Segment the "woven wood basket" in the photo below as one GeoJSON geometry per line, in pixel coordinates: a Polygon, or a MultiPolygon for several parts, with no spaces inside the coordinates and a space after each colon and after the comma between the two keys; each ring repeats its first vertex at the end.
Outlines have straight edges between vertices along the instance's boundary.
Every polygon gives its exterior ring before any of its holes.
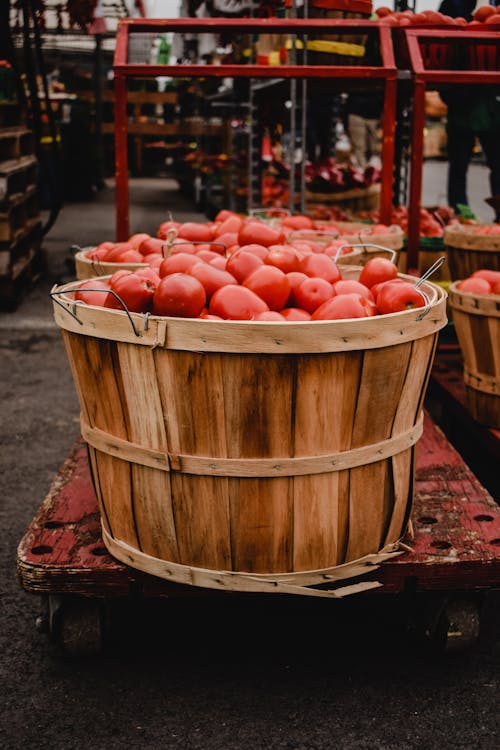
{"type": "Polygon", "coordinates": [[[311,191],[306,191],[306,198],[309,210],[312,204],[341,204],[344,209],[356,214],[361,211],[371,211],[379,209],[381,186],[379,182],[366,188],[354,188],[347,191],[332,193],[323,193],[311,191]]]}
{"type": "Polygon", "coordinates": [[[477,295],[461,292],[457,287],[458,281],[449,288],[449,302],[464,364],[464,377],[468,408],[473,417],[482,424],[500,430],[500,295],[477,295]]]}
{"type": "MultiPolygon", "coordinates": [[[[62,331],[81,406],[81,431],[89,446],[90,461],[101,511],[104,542],[111,553],[126,564],[176,582],[219,589],[338,596],[378,584],[369,581],[342,587],[342,592],[308,588],[364,574],[399,550],[398,542],[406,529],[412,501],[415,445],[422,431],[422,405],[439,329],[446,324],[446,295],[438,286],[424,284],[431,303],[424,318],[421,310],[361,320],[290,323],[221,322],[146,316],[73,303],[71,296],[77,281],[52,290],[55,318],[62,331]]],[[[358,278],[360,267],[344,267],[344,277],[358,278]]]]}
{"type": "Polygon", "coordinates": [[[148,267],[148,263],[114,263],[90,260],[85,253],[91,248],[84,248],[76,253],[74,257],[75,259],[76,278],[79,280],[85,280],[97,277],[110,275],[119,270],[135,270],[148,267]]]}
{"type": "Polygon", "coordinates": [[[458,227],[446,227],[444,231],[444,243],[447,249],[448,263],[453,281],[465,279],[477,270],[483,269],[500,270],[500,235],[478,235],[472,226],[462,226],[458,227]]]}

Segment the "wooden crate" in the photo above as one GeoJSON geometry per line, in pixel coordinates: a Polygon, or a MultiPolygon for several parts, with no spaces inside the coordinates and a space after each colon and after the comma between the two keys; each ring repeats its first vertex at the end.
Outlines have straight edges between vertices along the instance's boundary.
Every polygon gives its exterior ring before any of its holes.
{"type": "MultiPolygon", "coordinates": [[[[439,329],[446,324],[446,295],[435,285],[425,285],[431,299],[430,313],[422,318],[421,311],[407,311],[380,319],[263,325],[249,321],[201,321],[138,315],[74,304],[71,295],[74,283],[55,290],[54,314],[63,334],[82,409],[82,434],[87,441],[101,509],[105,544],[115,556],[140,569],[174,581],[213,588],[316,594],[307,587],[330,578],[339,580],[366,572],[366,561],[382,560],[396,552],[409,515],[413,493],[414,446],[422,431],[422,402],[439,329]]],[[[356,278],[360,269],[345,267],[345,276],[356,278]]]]}

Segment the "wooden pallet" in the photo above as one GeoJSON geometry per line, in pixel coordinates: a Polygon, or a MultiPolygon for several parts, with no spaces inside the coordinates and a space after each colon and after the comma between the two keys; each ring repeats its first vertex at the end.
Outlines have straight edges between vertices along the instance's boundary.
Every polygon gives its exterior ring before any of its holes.
{"type": "MultiPolygon", "coordinates": [[[[381,593],[399,593],[411,588],[421,591],[476,591],[500,586],[500,509],[427,414],[424,433],[418,445],[415,500],[412,516],[414,535],[405,540],[412,550],[383,564],[373,575],[383,584],[381,593]]],[[[76,594],[88,597],[122,597],[134,592],[146,597],[182,597],[188,595],[225,596],[229,594],[172,583],[127,567],[110,556],[102,542],[99,513],[88,467],[85,445],[78,442],[63,466],[19,545],[17,557],[18,574],[22,585],[27,591],[38,593],[76,594]]]]}
{"type": "Polygon", "coordinates": [[[36,183],[38,172],[38,163],[35,156],[27,155],[19,158],[5,161],[0,163],[0,203],[14,195],[24,193],[28,187],[36,183]]]}
{"type": "Polygon", "coordinates": [[[34,150],[34,138],[32,132],[23,126],[0,128],[0,162],[10,161],[33,154],[34,150]]]}
{"type": "Polygon", "coordinates": [[[14,194],[8,201],[0,205],[0,251],[6,245],[10,247],[15,244],[31,225],[34,220],[39,220],[39,205],[36,185],[29,185],[23,193],[14,194]]]}
{"type": "Polygon", "coordinates": [[[23,241],[26,245],[26,251],[9,264],[8,273],[0,276],[0,311],[11,311],[15,310],[25,293],[35,285],[44,270],[45,261],[40,246],[40,242],[38,238],[41,234],[39,220],[25,237],[21,239],[20,244],[23,248],[23,241]]]}

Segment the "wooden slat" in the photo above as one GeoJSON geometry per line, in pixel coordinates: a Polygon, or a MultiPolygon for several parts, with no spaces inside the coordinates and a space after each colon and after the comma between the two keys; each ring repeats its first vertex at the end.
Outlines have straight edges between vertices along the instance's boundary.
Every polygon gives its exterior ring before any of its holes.
{"type": "MultiPolygon", "coordinates": [[[[118,344],[117,349],[122,384],[126,406],[124,410],[128,434],[131,440],[156,450],[166,452],[168,448],[160,396],[158,389],[153,351],[142,347],[134,347],[124,344],[118,344]]],[[[141,549],[146,553],[175,561],[179,560],[171,499],[170,477],[163,470],[136,465],[131,467],[131,489],[134,507],[134,517],[141,549]]]]}

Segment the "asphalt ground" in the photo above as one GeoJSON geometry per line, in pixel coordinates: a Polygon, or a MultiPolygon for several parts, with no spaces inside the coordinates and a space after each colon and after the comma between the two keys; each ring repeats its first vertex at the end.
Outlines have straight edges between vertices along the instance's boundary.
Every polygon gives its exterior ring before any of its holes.
{"type": "MultiPolygon", "coordinates": [[[[274,598],[175,600],[162,602],[122,601],[111,608],[107,647],[100,655],[70,659],[34,627],[42,605],[40,598],[23,590],[16,575],[16,548],[79,433],[77,400],[59,333],[52,320],[48,291],[54,282],[69,280],[68,247],[76,242],[83,246],[113,236],[113,190],[107,189],[91,203],[67,205],[45,243],[49,270],[14,313],[0,313],[0,369],[2,389],[0,447],[0,521],[3,533],[0,570],[0,744],[7,750],[73,750],[90,747],[94,750],[262,750],[497,750],[500,746],[500,594],[493,592],[484,597],[480,637],[471,649],[450,655],[439,652],[415,633],[415,611],[404,597],[366,595],[342,602],[302,601],[274,598]]],[[[197,218],[189,205],[165,190],[165,181],[133,181],[132,231],[153,231],[169,210],[182,220],[197,218]]]]}

